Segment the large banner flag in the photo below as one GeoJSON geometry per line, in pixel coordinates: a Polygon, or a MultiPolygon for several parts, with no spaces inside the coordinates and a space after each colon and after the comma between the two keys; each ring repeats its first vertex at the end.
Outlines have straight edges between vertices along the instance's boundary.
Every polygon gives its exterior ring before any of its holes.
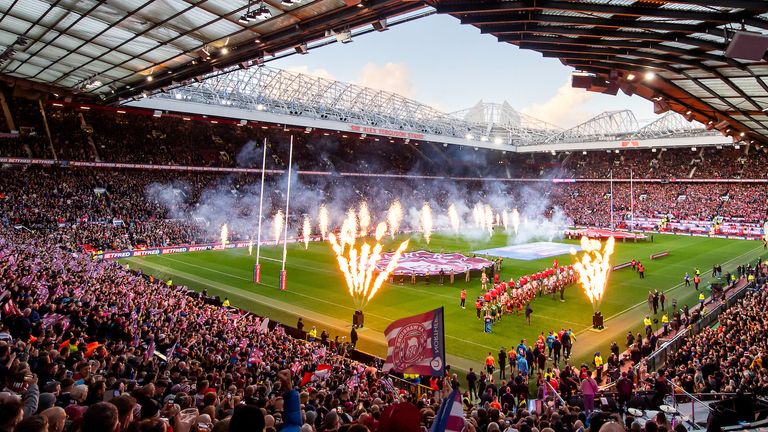
{"type": "Polygon", "coordinates": [[[445,376],[444,312],[442,307],[422,314],[396,320],[389,325],[384,332],[388,345],[387,359],[382,369],[385,372],[391,371],[429,376],[445,376]]]}
{"type": "Polygon", "coordinates": [[[459,389],[454,389],[447,398],[444,399],[434,419],[430,432],[461,432],[465,427],[464,413],[461,401],[461,395],[459,389]]]}

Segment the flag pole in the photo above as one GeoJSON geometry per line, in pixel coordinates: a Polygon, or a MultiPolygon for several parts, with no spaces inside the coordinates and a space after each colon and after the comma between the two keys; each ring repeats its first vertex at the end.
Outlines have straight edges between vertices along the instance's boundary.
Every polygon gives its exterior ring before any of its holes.
{"type": "Polygon", "coordinates": [[[611,169],[610,174],[610,227],[612,231],[614,228],[614,206],[613,185],[613,173],[611,169]]]}
{"type": "Polygon", "coordinates": [[[630,202],[631,206],[630,211],[630,215],[631,231],[633,232],[635,227],[634,222],[634,203],[633,182],[633,172],[631,169],[630,174],[630,202]]]}
{"type": "Polygon", "coordinates": [[[267,139],[265,136],[263,146],[263,156],[261,178],[258,224],[257,243],[257,249],[256,262],[254,270],[254,283],[260,283],[260,254],[261,236],[263,201],[264,187],[267,144],[267,139]]]}
{"type": "Polygon", "coordinates": [[[280,278],[280,290],[286,290],[286,273],[285,268],[287,253],[287,234],[288,228],[289,208],[291,184],[292,161],[293,142],[294,138],[292,134],[290,138],[289,156],[287,185],[286,202],[285,212],[284,233],[282,263],[280,278]]]}

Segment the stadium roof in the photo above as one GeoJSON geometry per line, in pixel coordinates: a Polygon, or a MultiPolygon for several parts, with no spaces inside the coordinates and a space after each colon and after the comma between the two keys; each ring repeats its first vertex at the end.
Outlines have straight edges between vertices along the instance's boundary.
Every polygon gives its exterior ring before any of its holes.
{"type": "Polygon", "coordinates": [[[499,104],[480,101],[473,107],[449,114],[394,93],[309,75],[262,66],[242,70],[235,68],[210,75],[197,82],[178,86],[144,97],[136,97],[123,103],[129,106],[154,110],[159,117],[165,112],[179,112],[219,118],[238,119],[243,125],[251,121],[340,131],[363,135],[373,135],[417,141],[426,141],[506,151],[556,151],[576,149],[589,149],[713,145],[728,144],[728,139],[713,131],[708,131],[698,123],[690,123],[677,113],[670,112],[642,128],[631,111],[606,112],[567,131],[516,111],[506,102],[499,104]]]}
{"type": "Polygon", "coordinates": [[[26,79],[80,92],[101,95],[108,101],[196,78],[217,69],[270,56],[282,51],[307,48],[306,44],[325,38],[333,42],[345,40],[353,29],[374,24],[381,31],[387,28],[384,19],[423,8],[423,2],[386,0],[108,0],[5,0],[0,3],[0,74],[26,79]]]}
{"type": "Polygon", "coordinates": [[[760,36],[768,36],[768,2],[763,0],[534,0],[428,0],[438,13],[449,14],[505,42],[540,52],[545,57],[558,58],[564,64],[586,73],[589,90],[615,94],[619,89],[628,94],[636,93],[655,102],[657,112],[673,110],[732,135],[734,139],[749,138],[768,142],[768,71],[765,55],[766,40],[760,36]],[[750,38],[745,49],[757,48],[758,54],[754,60],[746,60],[743,53],[725,55],[733,40],[750,38]]]}

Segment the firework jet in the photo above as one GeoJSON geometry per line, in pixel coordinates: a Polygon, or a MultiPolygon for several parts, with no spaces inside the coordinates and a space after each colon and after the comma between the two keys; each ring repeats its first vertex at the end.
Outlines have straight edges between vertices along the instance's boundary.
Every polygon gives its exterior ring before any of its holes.
{"type": "Polygon", "coordinates": [[[390,235],[393,239],[395,234],[399,229],[403,216],[403,211],[400,202],[396,200],[391,205],[387,213],[387,221],[389,225],[390,235]]]}
{"type": "Polygon", "coordinates": [[[248,251],[250,257],[252,254],[253,245],[253,241],[254,240],[250,239],[248,245],[248,251]]]}
{"type": "MultiPolygon", "coordinates": [[[[613,237],[610,237],[603,246],[599,240],[595,239],[590,239],[585,236],[581,237],[581,246],[584,252],[580,260],[574,264],[574,268],[577,272],[579,276],[579,281],[591,303],[595,312],[599,312],[600,305],[602,301],[607,282],[608,277],[611,267],[609,260],[611,255],[613,254],[615,241],[613,237]]],[[[575,256],[575,250],[571,251],[575,256]]]]}
{"type": "Polygon", "coordinates": [[[516,208],[512,210],[511,219],[512,225],[516,235],[517,235],[520,223],[520,215],[517,209],[516,208]]]}
{"type": "Polygon", "coordinates": [[[448,215],[452,229],[453,229],[454,233],[458,234],[460,226],[460,220],[455,204],[451,204],[448,209],[448,215]]]}
{"type": "Polygon", "coordinates": [[[509,230],[508,229],[509,217],[508,213],[506,209],[504,209],[502,215],[502,221],[504,228],[505,231],[509,230]]]}
{"type": "Polygon", "coordinates": [[[229,234],[228,228],[227,224],[223,224],[221,228],[220,236],[221,240],[222,248],[225,248],[226,246],[229,234]]]}
{"type": "Polygon", "coordinates": [[[319,222],[319,227],[321,235],[322,240],[326,240],[327,235],[328,231],[329,219],[328,211],[325,205],[321,205],[318,216],[319,222]]]}
{"type": "Polygon", "coordinates": [[[408,240],[402,242],[395,252],[385,270],[374,276],[376,263],[381,260],[382,245],[378,241],[386,234],[387,226],[382,222],[376,227],[376,243],[372,245],[364,242],[360,247],[356,249],[356,229],[357,223],[352,210],[343,223],[338,239],[334,233],[329,233],[329,241],[336,255],[339,268],[345,279],[349,293],[355,303],[356,308],[362,310],[367,303],[373,298],[390,274],[396,267],[397,263],[408,245],[408,240]]]}
{"type": "Polygon", "coordinates": [[[484,206],[480,203],[476,203],[473,209],[473,216],[475,227],[479,228],[483,228],[485,224],[484,221],[484,206]]]}
{"type": "Polygon", "coordinates": [[[384,222],[380,222],[377,226],[375,232],[375,238],[377,242],[381,240],[386,234],[387,230],[387,224],[384,222]]]}
{"type": "Polygon", "coordinates": [[[493,226],[494,218],[493,211],[490,205],[485,205],[484,212],[484,228],[488,230],[490,236],[494,235],[493,234],[493,226]]]}
{"type": "Polygon", "coordinates": [[[278,209],[273,218],[273,222],[272,226],[273,234],[275,239],[276,245],[280,243],[280,240],[283,232],[284,216],[283,211],[278,209]]]}
{"type": "Polygon", "coordinates": [[[428,203],[425,202],[422,207],[420,217],[421,222],[421,226],[424,238],[427,244],[429,244],[433,228],[433,223],[432,210],[428,203]]]}
{"type": "Polygon", "coordinates": [[[302,235],[305,247],[305,250],[308,249],[309,239],[310,241],[311,229],[311,225],[309,217],[305,215],[303,225],[302,231],[302,235]]]}
{"type": "Polygon", "coordinates": [[[371,223],[371,216],[366,201],[361,201],[359,208],[359,216],[360,236],[366,236],[368,233],[368,229],[371,223]]]}

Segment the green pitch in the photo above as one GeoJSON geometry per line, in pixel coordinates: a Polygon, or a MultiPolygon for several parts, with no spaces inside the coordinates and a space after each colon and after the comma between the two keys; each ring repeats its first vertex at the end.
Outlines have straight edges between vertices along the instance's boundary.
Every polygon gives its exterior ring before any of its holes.
{"type": "MultiPolygon", "coordinates": [[[[515,346],[524,337],[532,344],[539,332],[571,327],[577,336],[574,351],[575,361],[587,361],[596,351],[607,352],[611,341],[617,341],[623,349],[627,330],[641,331],[643,316],[648,313],[647,298],[649,289],[665,290],[669,303],[675,298],[679,306],[696,304],[698,295],[692,287],[683,287],[684,272],[692,274],[697,266],[704,274],[701,286],[706,287],[711,280],[709,273],[714,264],[721,264],[725,272],[760,256],[763,251],[760,242],[663,235],[655,235],[654,242],[617,242],[612,262],[617,263],[638,259],[646,265],[646,278],[641,280],[630,267],[611,273],[601,310],[606,320],[603,332],[591,332],[592,308],[581,288],[575,284],[565,289],[565,303],[547,296],[534,299],[532,325],[527,325],[523,316],[507,315],[494,325],[492,334],[483,333],[483,323],[475,317],[474,298],[481,293],[479,276],[465,284],[463,276],[457,276],[455,285],[439,285],[435,276],[428,286],[424,283],[386,284],[365,309],[365,328],[361,329],[358,348],[380,356],[387,354],[383,331],[392,320],[444,306],[448,363],[465,372],[470,366],[479,369],[488,352],[497,353],[500,347],[515,346]],[[459,292],[467,287],[467,307],[463,311],[459,306],[459,292]],[[665,250],[669,250],[670,256],[651,261],[649,255],[665,250]]],[[[299,315],[303,317],[307,330],[313,325],[329,331],[332,336],[348,336],[355,307],[336,264],[335,257],[328,243],[313,243],[305,250],[303,244],[288,245],[287,274],[287,291],[281,292],[277,289],[283,247],[262,247],[262,284],[254,286],[252,279],[255,256],[249,256],[246,248],[125,259],[121,262],[159,277],[198,290],[207,289],[209,294],[230,298],[231,304],[294,326],[299,315]]],[[[448,235],[434,235],[429,246],[423,243],[419,235],[411,239],[409,250],[455,251],[465,253],[471,251],[507,245],[506,235],[497,233],[488,241],[471,243],[448,235]]],[[[552,266],[553,257],[532,261],[503,260],[502,278],[517,277],[552,266]]],[[[568,254],[556,257],[561,265],[573,263],[574,258],[568,254]]]]}

